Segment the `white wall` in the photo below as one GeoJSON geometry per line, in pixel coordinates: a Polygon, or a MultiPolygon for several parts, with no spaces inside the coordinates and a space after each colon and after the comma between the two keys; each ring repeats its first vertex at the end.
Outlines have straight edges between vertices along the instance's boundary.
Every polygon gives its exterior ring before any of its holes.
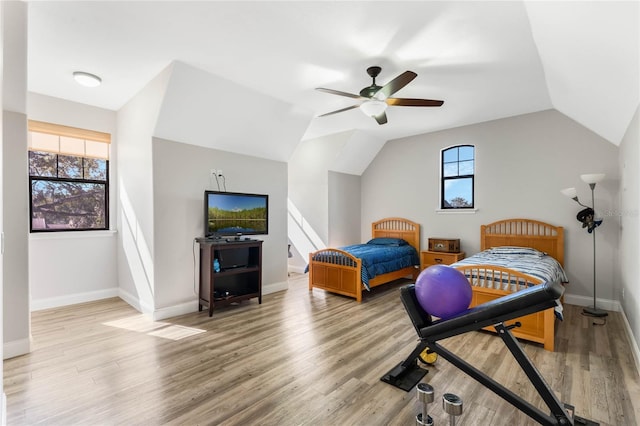
{"type": "Polygon", "coordinates": [[[202,193],[201,178],[206,177],[208,183],[211,168],[223,169],[229,188],[231,175],[237,173],[235,182],[247,186],[247,192],[266,192],[273,195],[273,208],[269,209],[273,228],[265,240],[266,262],[262,272],[266,292],[271,285],[286,289],[286,193],[287,189],[286,164],[267,160],[247,160],[252,157],[230,153],[236,150],[273,158],[288,157],[292,148],[300,138],[311,115],[292,110],[290,105],[216,77],[182,63],[175,61],[118,112],[118,232],[118,275],[120,296],[136,308],[159,319],[192,311],[197,306],[193,278],[185,284],[194,274],[184,261],[191,258],[193,237],[203,234],[201,230],[193,233],[191,221],[176,223],[174,219],[198,212],[197,208],[191,210],[194,191],[202,193]],[[165,154],[162,139],[176,141],[172,154],[165,154]],[[247,105],[257,107],[252,120],[237,121],[252,111],[247,105]],[[215,165],[209,161],[224,157],[230,169],[223,164],[215,165]],[[188,144],[201,147],[202,152],[192,155],[188,144]],[[212,158],[208,150],[225,149],[212,158]],[[275,168],[266,164],[281,164],[275,168]],[[236,99],[244,100],[241,106],[236,99]]]}
{"type": "Polygon", "coordinates": [[[25,171],[27,160],[27,122],[25,114],[8,111],[3,111],[3,157],[2,177],[3,185],[4,257],[3,273],[4,305],[4,356],[8,358],[30,352],[29,290],[28,279],[28,220],[29,216],[28,203],[28,180],[25,171]]]}
{"type": "Polygon", "coordinates": [[[114,232],[98,231],[89,231],[85,232],[66,232],[53,235],[43,234],[32,234],[30,238],[29,251],[29,274],[31,303],[29,308],[33,311],[118,296],[116,257],[116,237],[114,232]]]}
{"type": "Polygon", "coordinates": [[[611,212],[620,218],[620,244],[619,255],[621,272],[619,294],[620,301],[635,341],[635,350],[636,362],[640,369],[640,354],[638,350],[638,344],[640,340],[640,286],[638,286],[638,278],[640,274],[640,265],[638,261],[640,257],[640,228],[639,224],[640,210],[640,117],[640,108],[636,113],[620,145],[619,159],[621,172],[620,187],[620,209],[611,212]]]}
{"type": "Polygon", "coordinates": [[[2,52],[3,82],[2,155],[2,193],[3,245],[4,250],[2,271],[3,293],[3,358],[8,358],[30,352],[29,292],[28,277],[28,179],[26,171],[27,155],[26,77],[27,73],[27,4],[22,2],[3,2],[1,13],[3,35],[2,52]]]}
{"type": "MultiPolygon", "coordinates": [[[[0,340],[3,344],[0,347],[0,359],[4,359],[3,317],[4,313],[3,304],[3,289],[4,291],[3,277],[4,249],[0,249],[0,321],[2,321],[2,326],[0,326],[0,340]]],[[[4,238],[3,213],[3,165],[3,158],[2,151],[0,148],[0,238],[4,238]]],[[[6,425],[6,396],[4,392],[3,379],[0,383],[0,425],[6,425]]],[[[4,3],[0,3],[0,48],[4,53],[4,18],[4,3]]],[[[4,105],[4,87],[4,71],[3,66],[0,66],[0,104],[4,105]]],[[[0,114],[0,144],[4,146],[3,127],[3,114],[0,114]]],[[[3,374],[3,362],[0,366],[0,376],[4,377],[3,374]]]]}
{"type": "Polygon", "coordinates": [[[154,242],[152,137],[161,105],[171,73],[171,67],[167,67],[138,94],[117,112],[117,130],[118,158],[117,165],[118,181],[113,183],[117,188],[117,228],[118,232],[117,255],[119,294],[122,298],[141,312],[150,313],[154,312],[154,272],[153,247],[154,242]]]}
{"type": "MultiPolygon", "coordinates": [[[[302,136],[311,118],[311,113],[298,110],[289,104],[182,63],[176,61],[172,66],[155,122],[149,167],[143,162],[145,172],[150,171],[153,194],[151,198],[153,237],[147,240],[151,257],[152,273],[145,267],[154,299],[154,318],[163,318],[192,311],[198,302],[194,291],[193,238],[203,234],[202,213],[203,183],[210,185],[210,169],[223,169],[229,191],[268,193],[270,197],[270,229],[263,246],[263,280],[265,293],[286,287],[287,234],[286,229],[287,160],[302,136]]],[[[129,184],[130,176],[122,179],[125,185],[129,184]]]]}
{"type": "MultiPolygon", "coordinates": [[[[117,112],[109,110],[36,93],[29,92],[27,95],[27,111],[29,119],[74,127],[108,133],[112,135],[112,146],[110,152],[110,160],[115,161],[117,154],[117,141],[115,140],[117,112]]],[[[111,170],[113,175],[116,170],[111,170]]]]}
{"type": "Polygon", "coordinates": [[[305,245],[295,239],[292,240],[294,257],[290,259],[289,264],[292,270],[303,271],[305,266],[308,262],[308,253],[327,246],[329,241],[329,173],[340,160],[340,154],[344,147],[348,145],[353,132],[345,132],[334,135],[300,142],[288,162],[288,184],[289,198],[298,213],[289,226],[304,227],[294,234],[290,229],[290,234],[306,240],[305,245]]]}
{"type": "MultiPolygon", "coordinates": [[[[345,132],[335,135],[301,142],[296,148],[288,162],[288,176],[289,198],[301,213],[322,241],[326,244],[328,240],[328,174],[342,149],[348,142],[351,136],[351,132],[345,132]]],[[[306,258],[306,253],[302,255],[306,258]]]]}
{"type": "Polygon", "coordinates": [[[298,107],[258,92],[228,80],[177,61],[172,64],[171,78],[166,91],[154,133],[154,136],[168,140],[187,141],[191,144],[215,149],[279,161],[287,161],[299,142],[313,116],[312,111],[303,111],[298,107]]]}
{"type": "MultiPolygon", "coordinates": [[[[479,225],[506,218],[519,217],[532,218],[565,227],[565,267],[570,280],[566,293],[575,297],[568,302],[587,304],[592,293],[592,238],[574,218],[581,207],[560,193],[560,189],[576,186],[580,199],[590,202],[590,188],[579,179],[580,173],[605,172],[608,178],[596,188],[596,208],[600,213],[618,207],[618,148],[556,111],[549,110],[540,112],[387,142],[385,146],[362,176],[362,239],[370,235],[370,223],[383,217],[402,216],[422,224],[421,244],[425,248],[428,237],[460,238],[463,250],[470,254],[479,251],[479,225]],[[473,144],[476,148],[475,213],[438,213],[440,150],[456,144],[473,144]]],[[[613,287],[617,279],[618,221],[605,217],[605,222],[598,230],[598,297],[609,306],[618,299],[613,287]]]]}
{"type": "Polygon", "coordinates": [[[27,115],[4,110],[2,123],[3,127],[2,163],[4,237],[3,241],[4,249],[3,281],[4,285],[4,356],[8,358],[30,352],[29,293],[28,248],[29,238],[29,215],[28,192],[29,184],[25,170],[27,162],[27,115]]]}
{"type": "Polygon", "coordinates": [[[198,310],[197,295],[199,245],[194,244],[194,238],[204,236],[204,190],[219,190],[216,182],[209,177],[211,168],[223,170],[227,191],[269,194],[269,234],[255,237],[264,241],[262,266],[263,294],[287,289],[287,165],[283,162],[264,159],[154,138],[153,143],[154,225],[155,245],[154,249],[156,318],[164,318],[198,310]]]}
{"type": "Polygon", "coordinates": [[[335,172],[328,172],[328,226],[329,232],[328,245],[332,247],[339,247],[348,245],[361,243],[360,231],[361,205],[360,199],[361,193],[360,176],[335,172]]]}
{"type": "Polygon", "coordinates": [[[112,143],[110,149],[110,207],[109,212],[111,232],[103,231],[41,233],[29,234],[29,274],[31,311],[117,296],[118,292],[116,254],[116,230],[117,170],[113,166],[117,161],[116,112],[29,92],[27,106],[29,119],[108,133],[112,135],[112,143]]]}

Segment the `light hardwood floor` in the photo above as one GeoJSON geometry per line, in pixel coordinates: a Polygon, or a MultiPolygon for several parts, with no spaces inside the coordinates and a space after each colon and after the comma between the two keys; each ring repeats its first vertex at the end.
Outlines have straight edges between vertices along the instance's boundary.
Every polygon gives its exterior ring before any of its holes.
{"type": "MultiPolygon", "coordinates": [[[[407,282],[391,283],[366,294],[363,304],[318,290],[308,293],[306,275],[297,275],[290,280],[290,290],[264,296],[262,306],[254,300],[216,311],[210,319],[204,311],[153,323],[118,298],[37,312],[32,315],[33,350],[30,354],[4,361],[4,387],[7,397],[8,424],[105,425],[154,425],[159,424],[216,425],[413,425],[419,409],[414,389],[407,393],[380,381],[381,376],[410,353],[416,342],[415,332],[399,300],[398,288],[407,282]]],[[[607,425],[635,425],[640,417],[640,382],[620,314],[611,312],[605,326],[594,326],[578,307],[566,305],[566,320],[558,325],[555,353],[546,352],[537,344],[524,344],[525,350],[562,401],[575,405],[577,414],[607,425]]],[[[536,424],[507,403],[441,358],[423,379],[434,387],[436,401],[429,409],[437,424],[449,424],[440,402],[443,393],[455,393],[464,400],[464,414],[457,420],[459,425],[523,425],[536,424]]],[[[444,345],[542,408],[543,404],[499,338],[486,332],[472,332],[444,341],[444,345]]]]}

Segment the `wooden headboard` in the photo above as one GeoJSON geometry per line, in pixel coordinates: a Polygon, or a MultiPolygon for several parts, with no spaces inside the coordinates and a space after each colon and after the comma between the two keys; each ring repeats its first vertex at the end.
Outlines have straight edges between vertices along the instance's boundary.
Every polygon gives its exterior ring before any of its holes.
{"type": "Polygon", "coordinates": [[[531,247],[546,253],[556,259],[564,267],[564,232],[563,227],[554,226],[546,223],[528,219],[506,219],[486,225],[481,225],[481,250],[499,246],[510,246],[531,247]]]}
{"type": "Polygon", "coordinates": [[[390,238],[400,238],[405,240],[419,252],[420,252],[420,226],[419,224],[403,218],[394,217],[390,218],[386,218],[372,223],[372,238],[381,238],[385,237],[390,238]]]}

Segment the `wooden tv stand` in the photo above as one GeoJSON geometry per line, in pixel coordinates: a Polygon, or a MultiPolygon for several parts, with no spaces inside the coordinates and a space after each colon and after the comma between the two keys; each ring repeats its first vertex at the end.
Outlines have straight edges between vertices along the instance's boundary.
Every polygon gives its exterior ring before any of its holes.
{"type": "Polygon", "coordinates": [[[208,313],[211,317],[215,306],[224,306],[257,297],[260,305],[262,301],[262,245],[263,241],[246,239],[229,239],[231,240],[199,238],[195,240],[200,244],[200,272],[199,295],[199,311],[203,311],[203,307],[208,307],[208,313]],[[214,258],[219,260],[222,269],[218,272],[214,271],[214,258]],[[242,261],[238,264],[225,263],[225,259],[238,259],[242,261]]]}

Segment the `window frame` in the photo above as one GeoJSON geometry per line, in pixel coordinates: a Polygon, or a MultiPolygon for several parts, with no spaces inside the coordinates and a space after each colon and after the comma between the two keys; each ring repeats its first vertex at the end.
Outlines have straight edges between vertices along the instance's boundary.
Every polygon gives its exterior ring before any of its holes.
{"type": "MultiPolygon", "coordinates": [[[[475,145],[469,144],[461,144],[447,147],[442,149],[440,153],[440,194],[439,209],[446,211],[475,211],[475,182],[476,160],[476,149],[475,145]],[[459,150],[459,148],[470,147],[473,151],[473,173],[462,175],[458,174],[454,176],[445,176],[445,164],[449,164],[453,162],[445,162],[445,153],[454,149],[459,150]],[[469,206],[464,206],[458,207],[447,205],[445,198],[445,187],[447,181],[459,180],[462,179],[471,179],[471,202],[469,206]]],[[[469,161],[467,160],[459,160],[459,154],[456,162],[459,165],[463,161],[469,161]]]]}
{"type": "Polygon", "coordinates": [[[56,176],[31,175],[30,155],[28,155],[29,190],[29,229],[31,234],[42,233],[71,232],[104,231],[110,229],[110,162],[109,155],[111,139],[111,135],[106,133],[32,120],[28,120],[28,130],[31,142],[31,132],[52,135],[59,138],[65,137],[82,140],[85,147],[84,154],[67,152],[60,149],[40,149],[31,145],[27,148],[29,152],[46,152],[56,155],[56,176]],[[92,228],[33,228],[34,213],[33,198],[33,182],[67,182],[73,184],[88,184],[104,186],[104,226],[92,228]],[[59,177],[59,158],[61,156],[81,158],[83,177],[59,177]],[[93,159],[91,158],[105,161],[105,179],[85,178],[86,168],[85,159],[93,159]],[[87,142],[107,143],[106,155],[89,155],[86,151],[87,142]]]}

